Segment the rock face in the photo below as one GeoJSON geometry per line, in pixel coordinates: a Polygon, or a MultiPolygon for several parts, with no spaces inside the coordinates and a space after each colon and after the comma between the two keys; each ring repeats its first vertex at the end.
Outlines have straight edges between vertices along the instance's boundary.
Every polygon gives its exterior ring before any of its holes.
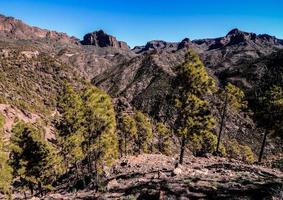
{"type": "Polygon", "coordinates": [[[119,41],[114,37],[105,33],[104,31],[100,30],[95,32],[86,34],[81,42],[81,44],[86,45],[93,45],[99,47],[111,47],[120,49],[125,50],[130,50],[129,46],[124,42],[120,41],[119,41]]]}
{"type": "Polygon", "coordinates": [[[2,15],[0,15],[0,36],[5,38],[16,39],[26,40],[43,39],[52,40],[57,42],[70,43],[77,43],[78,41],[77,39],[73,37],[69,37],[68,35],[64,33],[60,33],[43,29],[36,27],[29,26],[21,21],[12,17],[6,17],[2,15]]]}
{"type": "Polygon", "coordinates": [[[177,45],[177,43],[163,41],[161,40],[156,40],[148,42],[145,46],[136,47],[132,50],[135,52],[139,54],[140,53],[151,51],[153,50],[158,51],[164,49],[168,50],[169,49],[176,49],[177,45]]]}

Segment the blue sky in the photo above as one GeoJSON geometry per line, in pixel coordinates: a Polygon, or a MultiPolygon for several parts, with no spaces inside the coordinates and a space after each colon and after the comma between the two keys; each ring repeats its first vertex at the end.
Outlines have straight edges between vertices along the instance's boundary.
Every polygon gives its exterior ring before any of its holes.
{"type": "Polygon", "coordinates": [[[67,33],[81,39],[85,33],[101,29],[115,36],[120,40],[126,41],[131,47],[144,44],[148,41],[156,39],[161,39],[167,41],[179,41],[186,37],[193,39],[217,37],[226,35],[229,30],[236,27],[246,31],[258,33],[266,33],[277,36],[279,38],[283,38],[283,1],[279,0],[258,1],[252,0],[236,0],[234,1],[224,0],[149,0],[50,0],[0,0],[0,13],[8,16],[12,16],[20,19],[31,25],[67,33]]]}

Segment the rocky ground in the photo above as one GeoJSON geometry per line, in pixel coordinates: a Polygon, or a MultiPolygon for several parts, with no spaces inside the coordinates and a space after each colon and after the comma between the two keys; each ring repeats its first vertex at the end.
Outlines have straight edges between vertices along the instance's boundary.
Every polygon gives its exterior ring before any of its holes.
{"type": "Polygon", "coordinates": [[[102,192],[96,192],[91,188],[75,193],[69,193],[57,191],[49,194],[41,199],[44,199],[108,199],[206,199],[283,199],[283,173],[275,169],[271,169],[256,165],[248,165],[234,160],[230,161],[224,158],[214,157],[203,158],[189,157],[185,159],[185,163],[181,166],[175,167],[177,159],[161,155],[145,154],[147,155],[132,156],[126,157],[121,159],[112,167],[107,175],[107,180],[102,192]]]}

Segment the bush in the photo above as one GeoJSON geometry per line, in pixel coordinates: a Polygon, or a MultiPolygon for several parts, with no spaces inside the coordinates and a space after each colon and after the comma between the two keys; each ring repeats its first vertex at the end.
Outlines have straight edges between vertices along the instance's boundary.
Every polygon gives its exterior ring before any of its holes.
{"type": "Polygon", "coordinates": [[[254,154],[249,146],[245,145],[240,145],[236,139],[233,139],[226,144],[227,153],[228,157],[244,161],[245,162],[250,163],[250,164],[255,162],[254,154]]]}
{"type": "MultiPolygon", "coordinates": [[[[206,154],[207,153],[214,153],[216,150],[217,142],[217,138],[213,133],[209,132],[205,132],[200,135],[193,135],[191,142],[192,152],[193,150],[194,155],[198,156],[202,156],[206,154]]],[[[225,156],[226,154],[226,150],[224,146],[222,145],[220,145],[219,152],[220,152],[220,156],[225,156]]]]}
{"type": "Polygon", "coordinates": [[[256,161],[254,157],[254,154],[249,146],[245,145],[241,145],[240,148],[241,146],[241,152],[242,160],[248,163],[250,163],[250,164],[255,162],[256,161]]]}

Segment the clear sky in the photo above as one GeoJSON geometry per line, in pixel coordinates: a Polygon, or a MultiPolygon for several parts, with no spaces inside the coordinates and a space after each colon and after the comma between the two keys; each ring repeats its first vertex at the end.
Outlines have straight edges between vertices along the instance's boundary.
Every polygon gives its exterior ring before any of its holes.
{"type": "Polygon", "coordinates": [[[277,36],[279,38],[283,38],[283,0],[270,0],[266,1],[260,0],[172,0],[67,0],[0,0],[0,13],[8,16],[12,16],[20,19],[31,25],[67,33],[81,39],[85,33],[101,29],[115,36],[120,40],[126,41],[131,47],[144,44],[148,41],[156,39],[161,39],[167,41],[179,41],[186,37],[194,39],[217,37],[226,35],[229,30],[236,27],[242,30],[257,33],[266,33],[277,36]]]}

